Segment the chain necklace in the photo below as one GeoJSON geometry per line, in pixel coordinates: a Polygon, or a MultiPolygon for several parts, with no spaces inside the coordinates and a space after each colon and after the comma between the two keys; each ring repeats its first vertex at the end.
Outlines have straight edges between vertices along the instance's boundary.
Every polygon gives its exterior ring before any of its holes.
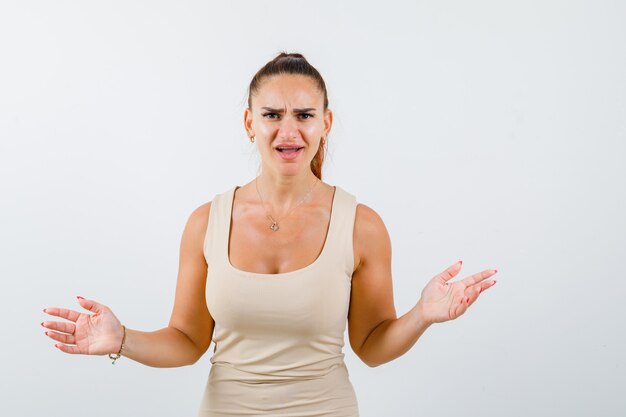
{"type": "MultiPolygon", "coordinates": [[[[271,225],[268,227],[273,231],[279,231],[279,220],[273,218],[265,208],[265,205],[262,198],[258,188],[258,184],[257,182],[258,176],[255,179],[255,184],[256,188],[259,198],[268,218],[271,222],[271,225]]],[[[287,217],[291,212],[305,201],[305,200],[313,190],[318,183],[320,182],[319,177],[315,184],[310,189],[306,195],[301,199],[299,203],[289,210],[283,217],[283,219],[287,217]]]]}

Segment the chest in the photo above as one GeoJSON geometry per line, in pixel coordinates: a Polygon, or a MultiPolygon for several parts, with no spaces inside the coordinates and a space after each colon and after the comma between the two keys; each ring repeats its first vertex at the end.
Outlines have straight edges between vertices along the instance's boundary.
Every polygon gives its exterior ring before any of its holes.
{"type": "Polygon", "coordinates": [[[244,271],[266,274],[280,274],[301,269],[313,263],[319,257],[327,243],[329,233],[331,214],[329,209],[322,206],[310,207],[298,213],[292,213],[285,219],[279,219],[278,230],[274,232],[270,227],[271,222],[261,210],[241,208],[233,210],[230,228],[228,246],[228,253],[229,261],[234,268],[244,271]]]}

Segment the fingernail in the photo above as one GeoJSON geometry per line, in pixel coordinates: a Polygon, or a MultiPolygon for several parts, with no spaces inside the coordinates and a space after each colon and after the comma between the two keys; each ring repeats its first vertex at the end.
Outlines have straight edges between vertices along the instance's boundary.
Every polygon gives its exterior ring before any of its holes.
{"type": "Polygon", "coordinates": [[[83,299],[85,298],[81,296],[77,296],[78,299],[83,299]]]}
{"type": "Polygon", "coordinates": [[[494,269],[495,272],[493,273],[497,273],[499,271],[496,269],[494,269]]]}
{"type": "Polygon", "coordinates": [[[44,326],[44,322],[41,322],[41,326],[44,326]]]}
{"type": "Polygon", "coordinates": [[[481,286],[479,293],[480,294],[483,290],[483,289],[481,286]]]}
{"type": "Polygon", "coordinates": [[[469,302],[469,296],[466,300],[466,302],[470,303],[469,302]]]}
{"type": "Polygon", "coordinates": [[[495,285],[496,282],[495,279],[492,285],[495,285]]]}
{"type": "Polygon", "coordinates": [[[46,309],[44,307],[43,312],[46,313],[46,309]]]}
{"type": "Polygon", "coordinates": [[[48,332],[46,330],[45,335],[48,336],[48,332]]]}
{"type": "Polygon", "coordinates": [[[462,265],[462,260],[458,260],[460,261],[456,262],[462,265]]]}

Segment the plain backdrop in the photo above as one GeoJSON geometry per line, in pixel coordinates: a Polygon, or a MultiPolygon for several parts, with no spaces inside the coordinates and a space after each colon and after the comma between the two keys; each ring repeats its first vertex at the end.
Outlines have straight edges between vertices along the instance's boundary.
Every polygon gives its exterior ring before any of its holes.
{"type": "Polygon", "coordinates": [[[181,233],[191,211],[220,193],[255,178],[260,157],[242,129],[247,87],[254,73],[281,51],[302,53],[324,75],[334,116],[323,180],[344,188],[381,215],[391,236],[394,295],[398,317],[414,306],[423,287],[433,276],[461,258],[464,262],[458,279],[487,268],[498,268],[497,281],[460,319],[432,326],[406,355],[374,369],[362,363],[345,342],[346,361],[363,417],[410,416],[622,416],[626,414],[625,324],[626,196],[626,4],[622,1],[314,1],[1,1],[0,6],[0,309],[4,323],[1,339],[0,412],[1,416],[195,416],[208,375],[212,348],[192,367],[153,369],[123,357],[113,366],[106,356],[68,355],[56,349],[39,322],[50,318],[41,308],[57,306],[81,310],[76,294],[107,304],[129,328],[150,331],[166,327],[173,305],[181,233]]]}

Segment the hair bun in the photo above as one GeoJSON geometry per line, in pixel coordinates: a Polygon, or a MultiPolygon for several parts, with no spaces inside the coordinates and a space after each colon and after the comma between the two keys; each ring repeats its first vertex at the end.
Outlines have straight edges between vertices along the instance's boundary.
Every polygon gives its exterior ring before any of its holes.
{"type": "Polygon", "coordinates": [[[283,51],[274,59],[276,60],[282,58],[288,58],[301,59],[305,59],[303,55],[299,53],[288,53],[283,51]]]}

